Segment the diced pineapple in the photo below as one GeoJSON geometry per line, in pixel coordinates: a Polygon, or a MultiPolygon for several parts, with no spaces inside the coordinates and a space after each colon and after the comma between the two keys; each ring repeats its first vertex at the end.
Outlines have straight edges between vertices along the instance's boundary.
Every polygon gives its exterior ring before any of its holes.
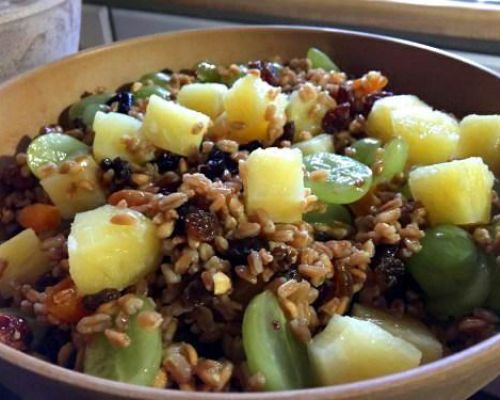
{"type": "Polygon", "coordinates": [[[432,109],[417,97],[412,95],[399,95],[395,96],[385,97],[380,99],[375,102],[371,111],[368,116],[366,126],[366,130],[369,135],[380,139],[384,141],[388,141],[397,135],[393,132],[392,119],[393,111],[400,109],[410,109],[419,108],[432,109]]]}
{"type": "Polygon", "coordinates": [[[113,159],[117,157],[131,162],[140,164],[150,160],[154,157],[154,151],[153,146],[148,143],[140,132],[142,124],[139,120],[125,114],[112,112],[109,113],[97,112],[94,119],[93,128],[95,135],[93,146],[93,153],[96,160],[98,162],[105,158],[113,159]]]}
{"type": "Polygon", "coordinates": [[[158,147],[176,154],[187,156],[198,150],[205,132],[206,133],[210,123],[210,117],[197,111],[191,110],[174,102],[165,100],[158,96],[154,95],[149,98],[149,101],[143,122],[142,131],[148,140],[158,147]]]}
{"type": "Polygon", "coordinates": [[[71,169],[63,172],[59,168],[59,172],[55,172],[41,180],[40,184],[47,193],[54,204],[59,210],[62,217],[66,219],[70,219],[78,212],[89,210],[104,204],[106,199],[98,180],[99,167],[91,156],[79,156],[74,159],[75,166],[71,169]]]}
{"type": "Polygon", "coordinates": [[[177,95],[177,99],[178,103],[185,107],[202,113],[209,116],[214,121],[224,110],[224,97],[228,90],[226,85],[215,83],[191,83],[183,86],[177,95]]]}
{"type": "Polygon", "coordinates": [[[282,149],[270,147],[265,149],[258,149],[252,152],[245,163],[239,168],[243,180],[247,213],[251,214],[259,209],[265,210],[273,221],[287,223],[301,221],[304,204],[304,181],[302,159],[302,152],[297,149],[282,149]]]}
{"type": "Polygon", "coordinates": [[[310,83],[307,83],[299,89],[291,94],[289,103],[286,109],[288,120],[294,122],[295,132],[295,140],[298,140],[301,132],[306,131],[314,135],[320,133],[322,128],[322,120],[327,111],[335,106],[336,102],[329,96],[327,92],[321,92],[320,89],[310,83]]]}
{"type": "Polygon", "coordinates": [[[134,210],[105,205],[99,208],[76,215],[68,240],[69,266],[69,272],[79,291],[83,294],[93,294],[107,288],[122,289],[133,284],[157,267],[161,258],[161,242],[157,235],[155,225],[144,215],[134,210]]]}
{"type": "Polygon", "coordinates": [[[405,109],[395,110],[392,115],[392,122],[394,135],[404,138],[408,144],[409,148],[407,165],[427,165],[451,160],[456,154],[459,137],[459,127],[457,121],[449,115],[439,111],[434,111],[424,108],[414,108],[412,109],[405,109]]]}
{"type": "Polygon", "coordinates": [[[404,316],[399,318],[382,310],[356,304],[355,303],[352,314],[354,317],[372,322],[379,326],[393,335],[406,341],[412,344],[422,352],[422,364],[428,363],[440,359],[443,353],[443,349],[441,344],[427,327],[421,322],[408,316],[404,316]]]}
{"type": "Polygon", "coordinates": [[[35,233],[32,229],[27,229],[0,245],[0,258],[1,262],[0,285],[0,296],[7,298],[13,296],[15,292],[14,288],[18,285],[25,284],[33,284],[39,277],[50,269],[49,260],[46,254],[42,251],[40,241],[35,233]]]}
{"type": "Polygon", "coordinates": [[[411,192],[414,198],[422,203],[427,211],[430,221],[433,225],[442,224],[448,224],[463,225],[489,222],[490,216],[493,183],[495,178],[481,159],[477,157],[472,157],[467,159],[454,161],[416,168],[409,175],[409,184],[411,192]]]}
{"type": "Polygon", "coordinates": [[[381,376],[406,370],[417,367],[420,363],[422,354],[415,346],[402,339],[398,338],[371,322],[345,316],[335,315],[331,319],[325,329],[314,337],[309,346],[309,353],[313,367],[321,385],[331,385],[352,382],[381,376]]]}
{"type": "Polygon", "coordinates": [[[500,175],[500,115],[469,115],[462,120],[460,124],[460,137],[457,154],[458,158],[464,158],[474,156],[480,156],[484,161],[496,175],[500,175]]]}
{"type": "Polygon", "coordinates": [[[273,142],[282,132],[282,128],[286,121],[285,113],[285,109],[287,102],[286,96],[280,93],[278,88],[273,87],[257,76],[250,74],[237,80],[232,87],[227,93],[224,100],[224,105],[226,112],[225,117],[227,122],[228,134],[228,138],[236,141],[240,143],[246,143],[256,140],[267,142],[273,142]]]}

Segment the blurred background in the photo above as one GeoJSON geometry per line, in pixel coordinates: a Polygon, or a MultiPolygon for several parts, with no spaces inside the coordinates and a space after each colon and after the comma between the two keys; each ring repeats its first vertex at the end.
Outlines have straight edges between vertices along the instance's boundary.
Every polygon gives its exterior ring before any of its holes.
{"type": "MultiPolygon", "coordinates": [[[[81,0],[0,0],[0,81],[31,68],[83,49],[144,35],[177,30],[245,24],[293,24],[351,29],[383,34],[412,40],[444,49],[473,60],[500,73],[500,1],[496,0],[268,0],[264,1],[248,0],[84,0],[82,5],[81,0]]],[[[474,396],[473,400],[487,400],[500,399],[500,381],[474,396]]],[[[5,400],[17,399],[0,388],[0,399],[5,400]]]]}

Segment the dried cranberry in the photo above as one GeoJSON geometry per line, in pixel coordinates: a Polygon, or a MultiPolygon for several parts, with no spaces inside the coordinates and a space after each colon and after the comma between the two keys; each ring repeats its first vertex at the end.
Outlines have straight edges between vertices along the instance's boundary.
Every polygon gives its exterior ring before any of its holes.
{"type": "Polygon", "coordinates": [[[283,128],[283,133],[281,137],[280,136],[280,140],[287,140],[291,142],[292,142],[294,137],[295,131],[295,125],[293,121],[286,122],[283,128]]]}
{"type": "Polygon", "coordinates": [[[211,298],[211,294],[206,289],[202,283],[200,279],[199,275],[196,275],[187,285],[184,289],[182,294],[182,298],[185,303],[190,306],[201,306],[206,304],[210,302],[211,298]]]}
{"type": "Polygon", "coordinates": [[[105,289],[93,295],[85,295],[83,298],[83,305],[87,311],[92,312],[96,310],[101,305],[117,299],[120,297],[120,292],[115,289],[105,289]]]}
{"type": "Polygon", "coordinates": [[[323,118],[322,123],[322,127],[325,132],[329,133],[333,133],[338,132],[342,130],[347,129],[351,121],[351,105],[346,102],[340,104],[335,108],[328,111],[323,118]]]}
{"type": "Polygon", "coordinates": [[[262,80],[266,81],[268,83],[273,86],[279,86],[279,76],[281,72],[281,65],[274,63],[266,62],[259,60],[255,61],[248,62],[248,67],[252,69],[256,69],[260,71],[262,80]]]}
{"type": "Polygon", "coordinates": [[[50,272],[48,272],[39,277],[34,286],[35,290],[40,291],[44,291],[47,287],[54,286],[62,279],[60,277],[56,277],[50,272]]]}
{"type": "Polygon", "coordinates": [[[374,103],[378,100],[385,97],[389,97],[395,95],[391,92],[387,91],[383,91],[379,92],[371,93],[363,98],[363,108],[362,112],[364,116],[367,116],[370,112],[373,107],[374,103]]]}
{"type": "Polygon", "coordinates": [[[0,342],[5,344],[18,350],[24,351],[27,350],[32,338],[31,331],[25,319],[21,317],[9,314],[2,313],[0,316],[0,342]]]}
{"type": "Polygon", "coordinates": [[[353,103],[355,98],[354,93],[351,87],[350,87],[345,84],[340,84],[336,93],[333,94],[333,96],[337,102],[339,104],[344,103],[348,103],[352,104],[353,103]]]}
{"type": "Polygon", "coordinates": [[[196,209],[196,210],[188,212],[185,218],[185,226],[187,234],[191,236],[196,239],[207,242],[211,241],[214,239],[218,229],[218,221],[215,215],[208,211],[201,209],[196,209]]]}
{"type": "Polygon", "coordinates": [[[250,153],[255,150],[263,147],[262,143],[259,141],[255,140],[245,144],[239,146],[239,150],[246,151],[247,151],[250,153]]]}
{"type": "Polygon", "coordinates": [[[224,256],[231,262],[233,266],[247,264],[247,258],[251,251],[257,251],[263,248],[266,248],[266,242],[259,238],[247,238],[243,239],[231,240],[230,239],[228,248],[224,256]]]}
{"type": "Polygon", "coordinates": [[[230,154],[222,151],[215,146],[208,155],[206,163],[199,166],[199,171],[209,178],[209,179],[214,180],[217,178],[221,178],[226,170],[233,174],[238,171],[238,165],[236,161],[231,158],[230,154]]]}
{"type": "Polygon", "coordinates": [[[180,157],[169,152],[162,152],[151,162],[156,164],[160,173],[164,173],[168,171],[173,171],[177,169],[180,159],[180,157]]]}
{"type": "Polygon", "coordinates": [[[119,113],[128,114],[133,103],[133,96],[131,92],[125,91],[123,92],[119,92],[109,100],[106,104],[110,106],[115,103],[117,103],[117,110],[115,110],[119,113]]]}

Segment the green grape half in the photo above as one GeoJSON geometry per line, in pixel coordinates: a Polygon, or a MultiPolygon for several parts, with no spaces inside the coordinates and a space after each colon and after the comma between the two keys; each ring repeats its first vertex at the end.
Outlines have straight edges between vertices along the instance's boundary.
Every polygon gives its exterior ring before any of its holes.
{"type": "Polygon", "coordinates": [[[309,386],[311,379],[309,373],[310,369],[306,346],[298,341],[288,327],[286,318],[274,294],[269,291],[264,291],[252,299],[244,313],[242,333],[243,345],[247,360],[248,368],[252,374],[259,372],[265,377],[265,389],[269,391],[297,389],[309,386]]]}
{"type": "Polygon", "coordinates": [[[372,138],[364,138],[354,142],[349,148],[352,152],[351,157],[360,162],[366,165],[371,167],[374,162],[375,162],[377,150],[382,146],[380,140],[372,138]]]}
{"type": "Polygon", "coordinates": [[[163,87],[155,84],[150,84],[148,85],[144,85],[139,89],[133,93],[134,102],[141,100],[148,99],[151,95],[156,95],[162,98],[166,99],[170,98],[170,92],[163,87]]]}
{"type": "Polygon", "coordinates": [[[349,211],[346,207],[339,204],[328,204],[326,208],[323,212],[318,211],[310,212],[304,215],[304,220],[309,223],[318,223],[330,225],[337,222],[343,223],[348,225],[352,225],[352,217],[349,211]]]}
{"type": "Polygon", "coordinates": [[[374,178],[375,183],[383,181],[390,181],[398,174],[403,171],[404,171],[408,157],[408,144],[403,138],[395,138],[389,142],[383,147],[382,164],[383,165],[382,172],[374,178]]]}
{"type": "Polygon", "coordinates": [[[338,72],[340,69],[331,59],[330,57],[320,50],[316,48],[310,48],[307,52],[307,57],[310,61],[312,65],[312,68],[321,68],[327,72],[332,71],[338,72]]]}
{"type": "Polygon", "coordinates": [[[308,175],[305,180],[305,185],[310,188],[319,199],[327,203],[342,204],[348,204],[354,202],[364,196],[368,191],[372,182],[372,172],[370,168],[363,164],[349,157],[330,153],[321,152],[304,157],[304,162],[308,175]],[[312,179],[309,174],[315,171],[324,171],[325,175],[325,179],[312,179]]]}
{"type": "Polygon", "coordinates": [[[221,82],[221,78],[220,74],[216,65],[206,62],[201,62],[196,65],[195,69],[197,78],[199,82],[221,82]]]}
{"type": "Polygon", "coordinates": [[[163,87],[167,86],[170,83],[171,77],[170,75],[163,72],[154,72],[143,75],[139,80],[139,82],[143,83],[145,85],[157,85],[163,87]]]}
{"type": "Polygon", "coordinates": [[[87,154],[89,151],[89,147],[82,142],[68,135],[60,133],[49,133],[35,138],[28,147],[27,152],[27,164],[34,175],[40,178],[39,169],[42,166],[50,162],[57,164],[79,154],[87,154]]]}
{"type": "Polygon", "coordinates": [[[105,104],[115,95],[112,93],[101,93],[103,94],[98,94],[85,97],[71,106],[68,113],[70,121],[75,121],[73,120],[81,119],[87,107],[91,105],[100,104],[105,104]]]}

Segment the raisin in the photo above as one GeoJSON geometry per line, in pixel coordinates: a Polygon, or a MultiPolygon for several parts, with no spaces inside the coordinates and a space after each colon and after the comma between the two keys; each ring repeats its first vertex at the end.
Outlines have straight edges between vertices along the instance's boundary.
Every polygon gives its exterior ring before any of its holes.
{"type": "Polygon", "coordinates": [[[222,151],[215,146],[208,155],[206,163],[199,166],[199,172],[203,173],[207,177],[212,180],[214,180],[217,178],[221,178],[226,170],[233,174],[237,173],[238,169],[238,165],[236,161],[231,158],[230,154],[222,151]]]}
{"type": "Polygon", "coordinates": [[[240,145],[238,150],[247,151],[250,153],[255,150],[263,147],[263,145],[260,141],[256,140],[255,140],[243,145],[240,145]]]}
{"type": "Polygon", "coordinates": [[[266,242],[259,238],[248,238],[242,239],[230,240],[228,248],[225,254],[226,258],[231,262],[233,266],[247,264],[247,258],[251,251],[258,251],[263,248],[266,248],[266,242]]]}
{"type": "Polygon", "coordinates": [[[391,92],[387,91],[383,91],[379,92],[371,93],[363,98],[363,108],[362,112],[364,116],[367,116],[371,111],[375,102],[380,99],[385,97],[389,97],[395,95],[391,92]]]}
{"type": "Polygon", "coordinates": [[[24,351],[27,350],[32,338],[31,331],[25,319],[18,316],[7,314],[0,314],[0,342],[5,344],[18,350],[24,351]]]}
{"type": "Polygon", "coordinates": [[[248,62],[248,68],[252,69],[256,69],[260,71],[261,75],[261,79],[263,80],[272,86],[279,86],[279,75],[280,77],[282,66],[276,63],[265,62],[260,60],[255,61],[248,62]]]}
{"type": "Polygon", "coordinates": [[[119,113],[128,114],[133,103],[133,96],[131,92],[125,92],[119,92],[109,100],[106,104],[110,106],[111,106],[115,103],[117,103],[117,107],[116,111],[119,113]]]}
{"type": "Polygon", "coordinates": [[[132,170],[127,160],[123,160],[119,157],[112,160],[108,158],[103,159],[100,163],[100,167],[105,171],[112,170],[114,171],[113,179],[113,183],[118,187],[120,187],[129,184],[130,178],[132,174],[132,170]]]}
{"type": "Polygon", "coordinates": [[[208,211],[201,209],[196,209],[196,210],[188,212],[185,218],[185,226],[187,234],[198,240],[208,242],[213,240],[218,230],[218,221],[215,215],[208,211]]]}
{"type": "Polygon", "coordinates": [[[286,122],[283,128],[283,133],[281,137],[278,139],[283,140],[287,140],[291,142],[293,142],[293,140],[295,132],[295,125],[293,121],[288,121],[290,122],[286,122]]]}
{"type": "Polygon", "coordinates": [[[184,289],[182,293],[182,299],[185,304],[189,306],[196,306],[194,307],[202,306],[210,302],[212,298],[210,292],[207,291],[200,279],[201,279],[197,274],[187,285],[184,289]]]}
{"type": "Polygon", "coordinates": [[[343,83],[344,84],[340,84],[336,93],[333,93],[333,96],[338,104],[344,103],[348,103],[350,104],[354,103],[355,97],[352,88],[343,83]]]}
{"type": "Polygon", "coordinates": [[[383,291],[396,287],[404,283],[405,271],[404,263],[397,255],[399,250],[398,246],[392,245],[379,245],[371,263],[373,271],[375,272],[375,277],[377,282],[383,291]]]}
{"type": "Polygon", "coordinates": [[[322,123],[322,127],[325,132],[330,133],[335,133],[347,129],[351,121],[351,106],[349,102],[345,102],[340,104],[335,108],[328,111],[323,118],[322,123]]]}
{"type": "Polygon", "coordinates": [[[151,163],[156,164],[160,173],[164,173],[168,171],[175,171],[179,165],[180,157],[169,152],[161,152],[151,163]]]}
{"type": "Polygon", "coordinates": [[[51,272],[47,272],[38,278],[34,285],[34,289],[40,292],[44,291],[47,287],[55,286],[60,280],[60,278],[59,277],[55,277],[51,272]]]}
{"type": "Polygon", "coordinates": [[[120,297],[120,292],[115,289],[105,289],[93,295],[87,295],[83,297],[83,305],[86,310],[90,312],[94,312],[101,305],[117,299],[120,297]]]}
{"type": "MultiPolygon", "coordinates": [[[[271,268],[275,271],[288,271],[292,269],[292,267],[296,265],[298,253],[297,250],[289,246],[284,245],[280,245],[270,250],[273,257],[273,260],[271,264],[271,268]]],[[[293,279],[290,275],[286,278],[293,279]]]]}

